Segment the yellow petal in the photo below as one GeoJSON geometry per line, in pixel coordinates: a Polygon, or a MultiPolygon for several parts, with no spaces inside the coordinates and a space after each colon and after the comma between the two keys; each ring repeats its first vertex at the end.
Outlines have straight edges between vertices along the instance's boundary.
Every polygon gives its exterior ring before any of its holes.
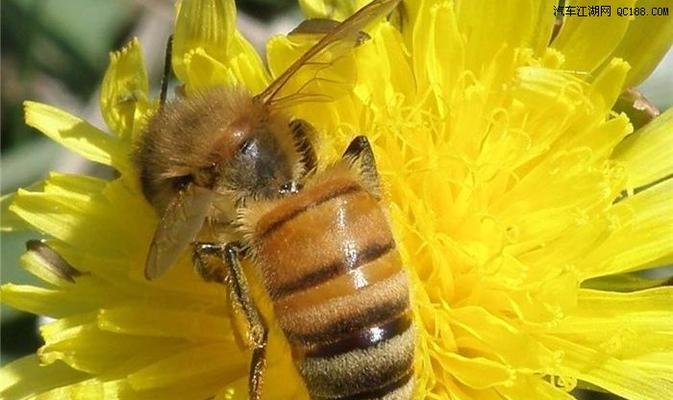
{"type": "Polygon", "coordinates": [[[440,96],[449,93],[453,85],[465,68],[465,40],[459,31],[454,8],[445,3],[434,7],[421,7],[418,11],[417,20],[413,34],[412,59],[417,87],[422,94],[428,86],[434,88],[440,96]]]}
{"type": "MultiPolygon", "coordinates": [[[[61,174],[54,172],[50,172],[48,180],[35,183],[25,188],[28,192],[40,192],[47,191],[62,196],[70,197],[76,200],[89,200],[91,193],[96,193],[101,191],[105,185],[106,181],[96,178],[79,175],[73,175],[61,174]]],[[[18,193],[10,193],[2,196],[0,200],[0,204],[2,208],[2,223],[1,227],[2,231],[17,231],[29,229],[30,224],[9,209],[16,199],[18,193]]]]}
{"type": "Polygon", "coordinates": [[[627,190],[633,190],[647,185],[669,176],[673,170],[673,126],[673,107],[665,112],[635,133],[626,138],[614,151],[613,159],[624,164],[627,177],[627,190]]]}
{"type": "Polygon", "coordinates": [[[78,370],[95,374],[99,374],[113,370],[123,370],[130,365],[135,366],[139,363],[134,359],[138,357],[144,366],[165,357],[166,352],[175,352],[184,350],[189,344],[180,340],[164,338],[126,335],[119,335],[99,330],[95,323],[96,313],[89,313],[61,319],[41,328],[46,344],[40,348],[38,353],[42,362],[49,364],[57,360],[61,360],[78,370]]]}
{"type": "Polygon", "coordinates": [[[504,2],[496,0],[486,0],[482,1],[461,1],[457,3],[457,14],[460,31],[466,36],[467,46],[471,51],[466,52],[466,67],[476,72],[480,71],[481,66],[492,61],[492,56],[498,52],[505,45],[512,49],[527,43],[531,35],[534,22],[537,18],[538,10],[537,4],[534,5],[532,0],[526,0],[515,2],[504,2]]]}
{"type": "Polygon", "coordinates": [[[304,14],[308,18],[322,18],[342,21],[362,7],[370,2],[370,0],[299,0],[299,4],[304,14]]]}
{"type": "Polygon", "coordinates": [[[489,387],[503,385],[507,386],[513,384],[515,373],[513,369],[509,369],[501,363],[495,362],[482,357],[475,357],[467,358],[454,353],[447,353],[440,362],[445,369],[449,371],[453,371],[453,376],[463,384],[475,389],[485,389],[489,387]]]}
{"type": "Polygon", "coordinates": [[[144,390],[165,387],[173,387],[194,382],[212,386],[213,393],[225,382],[233,379],[246,370],[249,361],[247,356],[238,351],[229,343],[212,342],[204,345],[192,347],[181,352],[174,352],[158,362],[132,373],[127,379],[135,390],[144,390]]]}
{"type": "Polygon", "coordinates": [[[646,78],[654,69],[670,48],[673,41],[673,20],[671,16],[652,15],[653,9],[663,9],[667,3],[663,3],[659,0],[639,0],[635,6],[645,8],[648,15],[635,17],[631,21],[622,41],[614,51],[612,56],[622,58],[630,64],[632,68],[627,79],[625,86],[630,87],[636,86],[646,78]]]}
{"type": "MultiPolygon", "coordinates": [[[[288,364],[280,368],[274,366],[267,369],[264,379],[264,387],[269,389],[264,389],[264,400],[285,400],[289,399],[296,400],[309,400],[306,388],[304,384],[297,376],[295,369],[292,365],[288,364]]],[[[243,371],[236,380],[226,385],[213,400],[230,400],[234,399],[241,400],[247,400],[249,381],[247,371],[243,371]]]]}
{"type": "MultiPolygon", "coordinates": [[[[620,293],[586,290],[579,290],[577,308],[573,314],[562,320],[552,329],[554,335],[600,351],[606,356],[629,362],[634,359],[641,359],[646,355],[666,350],[666,345],[673,333],[673,311],[666,306],[673,300],[673,288],[665,287],[627,293],[620,293]]],[[[654,374],[665,376],[666,369],[654,374]]]]}
{"type": "MultiPolygon", "coordinates": [[[[673,296],[673,287],[660,287],[637,292],[625,293],[606,292],[597,290],[583,289],[578,292],[578,306],[577,310],[574,314],[580,316],[593,317],[602,315],[603,317],[618,316],[629,314],[635,315],[653,312],[667,312],[673,315],[673,310],[670,306],[673,296]]],[[[665,324],[671,327],[673,323],[673,320],[667,319],[663,319],[660,324],[665,324]]],[[[653,349],[642,348],[645,352],[653,349]]]]}
{"type": "Polygon", "coordinates": [[[148,99],[148,80],[140,44],[137,39],[133,39],[121,50],[110,54],[110,62],[104,76],[99,100],[101,112],[108,126],[118,135],[123,138],[129,138],[139,132],[146,113],[151,106],[148,99]]]}
{"type": "Polygon", "coordinates": [[[225,75],[232,74],[236,82],[244,85],[254,93],[262,89],[266,80],[265,70],[258,55],[253,48],[235,29],[235,18],[236,12],[234,0],[218,0],[214,1],[196,0],[184,0],[180,5],[177,17],[173,44],[172,63],[176,76],[188,86],[188,91],[224,83],[230,83],[230,79],[222,80],[222,74],[216,75],[216,79],[211,82],[207,81],[207,77],[200,76],[198,69],[201,64],[193,64],[193,55],[197,52],[202,52],[226,70],[225,75]]]}
{"type": "Polygon", "coordinates": [[[266,69],[257,52],[251,44],[237,31],[234,34],[234,40],[232,49],[227,65],[235,76],[237,77],[239,82],[243,82],[248,89],[253,93],[257,93],[267,86],[269,79],[266,69]]]}
{"type": "Polygon", "coordinates": [[[620,59],[612,59],[605,68],[598,74],[593,82],[590,91],[590,96],[594,96],[594,101],[600,109],[607,113],[612,107],[623,90],[625,79],[630,68],[629,64],[620,59]]]}
{"type": "Polygon", "coordinates": [[[587,279],[593,277],[638,270],[648,263],[673,253],[673,243],[670,239],[673,235],[673,183],[673,179],[670,179],[620,201],[611,207],[609,235],[602,243],[593,246],[591,251],[578,263],[578,271],[582,271],[582,278],[587,279]]]}
{"type": "MultiPolygon", "coordinates": [[[[632,362],[633,365],[642,370],[653,375],[662,373],[669,377],[673,375],[673,352],[669,351],[663,351],[659,352],[654,352],[637,357],[632,362]]],[[[663,342],[662,346],[666,346],[663,342]]]]}
{"type": "MultiPolygon", "coordinates": [[[[16,193],[14,192],[3,195],[0,199],[0,231],[5,232],[16,232],[29,230],[31,225],[26,222],[26,221],[10,210],[10,207],[16,197],[16,193]]],[[[39,186],[31,185],[31,189],[35,189],[39,190],[39,186]]]]}
{"type": "Polygon", "coordinates": [[[147,306],[143,307],[135,304],[128,307],[121,307],[101,310],[98,316],[98,324],[101,329],[112,332],[124,334],[150,336],[182,338],[192,341],[205,341],[209,340],[225,342],[229,342],[234,346],[230,319],[223,316],[215,316],[209,313],[192,312],[184,310],[165,310],[147,306]]]}
{"type": "Polygon", "coordinates": [[[114,392],[113,390],[109,390],[111,385],[105,384],[98,379],[94,378],[70,385],[55,388],[51,390],[41,393],[34,397],[31,397],[30,400],[73,400],[96,399],[106,398],[104,396],[112,396],[114,392]]]}
{"type": "MultiPolygon", "coordinates": [[[[411,105],[416,96],[416,85],[407,77],[413,74],[410,60],[406,50],[402,44],[402,38],[399,32],[389,23],[385,22],[378,25],[371,41],[371,45],[367,44],[359,47],[356,54],[358,59],[357,68],[357,75],[365,78],[359,81],[353,92],[361,102],[377,108],[387,108],[406,107],[411,105]],[[376,69],[377,74],[370,74],[376,69]]],[[[378,137],[378,132],[368,131],[368,135],[374,143],[378,137]]],[[[348,76],[346,71],[343,76],[348,76]]],[[[348,114],[344,111],[343,116],[348,114]]],[[[353,119],[357,121],[357,117],[353,119]]]]}
{"type": "MultiPolygon", "coordinates": [[[[617,7],[633,7],[636,0],[616,0],[609,3],[612,8],[612,16],[590,17],[566,17],[560,33],[552,43],[552,47],[562,52],[567,59],[562,68],[579,71],[592,71],[603,63],[611,55],[622,39],[628,28],[629,22],[628,18],[616,16],[617,7]]],[[[573,5],[583,7],[603,5],[598,0],[577,0],[573,5]]]]}
{"type": "Polygon", "coordinates": [[[44,183],[43,191],[54,195],[70,197],[74,200],[85,201],[90,201],[92,193],[101,193],[109,182],[100,178],[71,174],[64,174],[56,172],[50,172],[49,177],[44,183]]]}
{"type": "Polygon", "coordinates": [[[201,48],[216,60],[226,60],[235,30],[235,20],[236,12],[234,0],[218,0],[214,1],[194,0],[185,0],[180,3],[176,19],[172,50],[172,63],[175,74],[182,82],[187,82],[187,73],[184,62],[184,58],[186,54],[197,48],[201,48]]]}
{"type": "Polygon", "coordinates": [[[30,398],[30,400],[80,400],[103,399],[154,400],[156,399],[169,400],[182,400],[191,398],[202,399],[208,398],[212,393],[212,388],[201,386],[196,382],[190,385],[184,384],[176,387],[157,389],[159,390],[136,391],[129,385],[126,379],[115,379],[109,380],[98,378],[93,378],[68,386],[59,387],[30,398]]]}
{"type": "Polygon", "coordinates": [[[534,50],[535,54],[539,56],[543,55],[549,44],[556,19],[552,12],[550,12],[550,3],[545,0],[535,0],[533,3],[533,27],[531,40],[529,46],[534,50]]]}
{"type": "MultiPolygon", "coordinates": [[[[532,370],[541,371],[546,367],[553,365],[556,355],[539,344],[536,339],[503,319],[491,314],[480,307],[470,306],[451,310],[451,321],[453,331],[457,338],[456,342],[459,348],[467,352],[486,355],[513,369],[522,368],[527,368],[532,370]]],[[[501,380],[507,375],[509,379],[514,377],[501,370],[499,374],[501,380]]]]}
{"type": "Polygon", "coordinates": [[[4,366],[0,371],[0,398],[16,400],[30,398],[35,395],[60,386],[66,386],[85,379],[88,375],[79,371],[75,370],[60,362],[45,366],[41,365],[36,355],[33,354],[14,361],[4,366]]]}
{"type": "Polygon", "coordinates": [[[402,44],[402,38],[399,32],[386,22],[379,25],[379,30],[375,42],[378,48],[379,56],[379,62],[386,63],[388,67],[379,71],[382,73],[379,77],[383,77],[396,93],[403,95],[408,104],[414,99],[415,91],[415,86],[413,81],[407,78],[413,75],[410,65],[410,60],[402,44]]]}
{"type": "MultiPolygon", "coordinates": [[[[670,278],[669,277],[661,278],[650,278],[638,273],[626,273],[624,274],[610,275],[589,280],[582,282],[582,288],[583,288],[614,292],[629,292],[647,289],[662,286],[667,284],[670,278]]],[[[667,265],[664,263],[660,263],[656,265],[667,265]]]]}
{"type": "Polygon", "coordinates": [[[53,290],[24,285],[16,285],[11,283],[0,286],[0,292],[3,304],[11,305],[14,308],[39,315],[51,316],[56,318],[65,316],[71,314],[85,312],[97,307],[99,300],[95,299],[84,299],[77,296],[73,296],[69,293],[57,290],[53,290]]]}
{"type": "Polygon", "coordinates": [[[526,375],[519,374],[517,384],[507,387],[498,388],[498,394],[506,398],[515,399],[555,400],[578,400],[569,391],[575,388],[576,381],[571,378],[551,376],[546,379],[540,379],[526,375]]]}
{"type": "MultiPolygon", "coordinates": [[[[98,249],[111,249],[118,247],[119,249],[111,254],[123,252],[123,248],[112,242],[113,234],[121,233],[115,229],[114,225],[125,230],[124,224],[120,222],[116,224],[109,218],[98,212],[101,208],[101,202],[90,202],[94,196],[89,197],[89,201],[79,201],[69,196],[58,196],[41,192],[30,192],[20,189],[17,193],[16,199],[10,207],[11,211],[30,223],[35,228],[65,242],[74,241],[81,245],[91,245],[98,249]],[[87,224],[82,225],[82,215],[88,215],[90,219],[87,224]],[[101,230],[91,224],[107,224],[98,226],[106,226],[106,230],[101,230]]],[[[135,236],[132,229],[128,229],[129,238],[135,236]]]]}
{"type": "Polygon", "coordinates": [[[123,173],[130,170],[128,147],[117,139],[99,130],[83,120],[54,107],[34,102],[27,101],[24,103],[26,124],[37,129],[58,143],[92,161],[111,166],[123,173]]]}
{"type": "Polygon", "coordinates": [[[567,340],[549,337],[542,338],[546,344],[563,352],[563,360],[561,364],[561,373],[589,382],[613,393],[634,400],[666,399],[673,391],[673,382],[662,378],[653,376],[637,369],[630,363],[607,356],[597,351],[567,340]]]}
{"type": "Polygon", "coordinates": [[[237,83],[236,78],[227,67],[212,57],[202,48],[197,48],[192,50],[184,55],[184,62],[186,73],[185,82],[188,82],[187,93],[191,94],[213,86],[232,86],[237,83]]]}

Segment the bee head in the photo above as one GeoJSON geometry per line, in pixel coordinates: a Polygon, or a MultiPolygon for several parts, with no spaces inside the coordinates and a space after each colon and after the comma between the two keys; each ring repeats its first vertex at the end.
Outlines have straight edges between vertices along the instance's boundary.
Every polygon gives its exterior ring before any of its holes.
{"type": "Polygon", "coordinates": [[[221,163],[220,178],[216,185],[234,193],[236,198],[243,199],[272,199],[283,195],[286,186],[297,179],[300,162],[300,158],[289,127],[289,122],[285,119],[267,115],[264,117],[246,121],[253,122],[245,124],[245,132],[236,149],[221,163]]]}

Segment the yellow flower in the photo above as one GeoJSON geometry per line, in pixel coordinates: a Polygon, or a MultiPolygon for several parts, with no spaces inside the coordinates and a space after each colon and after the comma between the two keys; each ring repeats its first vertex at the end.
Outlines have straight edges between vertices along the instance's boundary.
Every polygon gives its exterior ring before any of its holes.
{"type": "MultiPolygon", "coordinates": [[[[382,22],[371,28],[371,39],[353,51],[358,78],[352,91],[329,102],[293,105],[288,112],[312,122],[320,131],[320,162],[334,160],[354,135],[364,132],[372,141],[385,187],[392,225],[412,281],[413,309],[417,326],[416,399],[571,399],[574,387],[596,387],[629,399],[664,399],[673,394],[673,288],[626,274],[672,263],[673,254],[673,109],[634,133],[627,115],[612,111],[618,95],[647,76],[673,41],[672,17],[621,18],[617,17],[568,18],[558,37],[548,46],[554,21],[551,3],[545,0],[515,1],[407,1],[394,23],[382,22]]],[[[158,217],[142,197],[128,154],[146,119],[156,110],[156,100],[150,96],[139,43],[134,41],[112,57],[101,90],[101,108],[113,137],[82,120],[48,105],[26,102],[26,123],[90,160],[114,167],[121,175],[113,181],[54,173],[41,184],[13,195],[5,229],[34,228],[50,237],[50,245],[82,273],[73,284],[52,273],[33,252],[21,259],[28,270],[45,281],[45,287],[4,284],[1,301],[16,308],[56,318],[40,329],[45,343],[36,354],[10,364],[1,371],[0,390],[6,399],[246,399],[249,352],[239,347],[223,288],[203,282],[193,273],[187,255],[165,278],[149,283],[143,277],[143,264],[158,217]]],[[[269,72],[235,28],[233,0],[183,0],[176,20],[173,68],[189,92],[208,86],[241,84],[256,93],[309,45],[278,36],[268,43],[269,72]]],[[[265,399],[306,399],[305,390],[290,360],[288,346],[278,328],[272,324],[265,399]]],[[[341,2],[305,0],[300,3],[308,16],[342,19],[366,1],[341,2]]],[[[254,290],[267,319],[272,319],[268,302],[257,285],[254,290]]],[[[618,0],[613,6],[632,6],[635,0],[618,0]]],[[[654,6],[656,1],[640,0],[637,5],[654,6]]]]}

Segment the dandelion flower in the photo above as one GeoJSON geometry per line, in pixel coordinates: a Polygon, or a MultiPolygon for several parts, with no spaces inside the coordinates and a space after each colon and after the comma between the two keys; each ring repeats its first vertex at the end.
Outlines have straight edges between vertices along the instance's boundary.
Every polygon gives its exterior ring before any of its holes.
{"type": "MultiPolygon", "coordinates": [[[[558,36],[549,44],[555,18],[549,1],[416,1],[406,1],[400,15],[371,27],[370,39],[353,51],[358,76],[352,91],[329,102],[296,104],[287,112],[312,123],[319,130],[320,161],[334,160],[354,135],[364,132],[373,142],[393,228],[412,283],[413,311],[417,326],[416,399],[571,399],[575,387],[592,387],[630,399],[664,399],[673,394],[673,287],[637,278],[632,273],[672,263],[673,255],[673,109],[634,132],[627,114],[613,111],[619,94],[646,78],[673,41],[673,20],[667,17],[617,18],[568,18],[558,36]]],[[[40,258],[29,252],[21,259],[26,268],[46,283],[40,287],[4,284],[1,301],[16,308],[55,318],[40,329],[45,342],[36,354],[6,365],[1,376],[2,397],[10,399],[246,399],[249,351],[239,346],[223,288],[202,282],[193,272],[187,254],[165,278],[149,283],[143,277],[144,260],[158,216],[143,198],[128,154],[158,102],[150,96],[139,43],[134,41],[112,56],[101,90],[101,109],[112,136],[53,106],[26,102],[26,123],[89,160],[114,167],[121,174],[114,181],[53,173],[41,184],[9,196],[11,217],[6,218],[6,229],[32,228],[48,236],[50,245],[80,272],[71,281],[51,272],[40,258]]],[[[269,40],[267,51],[268,72],[248,42],[236,30],[233,0],[183,0],[177,15],[172,67],[189,92],[216,85],[242,85],[257,93],[309,45],[280,35],[269,40]]],[[[307,399],[279,329],[272,323],[264,399],[307,399]]],[[[306,16],[342,19],[366,2],[301,1],[306,16]]],[[[255,294],[268,321],[272,319],[269,304],[257,284],[255,294]]]]}

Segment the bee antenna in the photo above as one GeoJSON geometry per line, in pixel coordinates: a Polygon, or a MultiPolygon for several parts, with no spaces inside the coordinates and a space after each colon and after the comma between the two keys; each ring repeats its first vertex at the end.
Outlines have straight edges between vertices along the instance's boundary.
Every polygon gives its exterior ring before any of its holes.
{"type": "Polygon", "coordinates": [[[168,82],[170,78],[171,69],[172,47],[173,39],[173,35],[170,35],[167,41],[165,53],[165,57],[164,68],[163,74],[161,82],[160,101],[160,109],[165,104],[167,96],[168,82]]]}

